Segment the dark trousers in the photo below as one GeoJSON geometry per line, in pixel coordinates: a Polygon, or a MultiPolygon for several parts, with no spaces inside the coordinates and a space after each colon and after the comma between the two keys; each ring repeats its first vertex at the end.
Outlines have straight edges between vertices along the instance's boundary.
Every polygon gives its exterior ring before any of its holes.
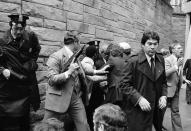
{"type": "Polygon", "coordinates": [[[93,114],[96,108],[103,104],[104,100],[104,93],[102,89],[101,88],[100,86],[99,88],[99,84],[95,84],[92,89],[92,93],[90,99],[89,104],[86,108],[88,123],[90,125],[90,129],[93,131],[93,114]]]}
{"type": "MultiPolygon", "coordinates": [[[[171,119],[172,127],[172,131],[182,131],[183,129],[182,130],[182,126],[179,110],[179,91],[178,89],[173,97],[168,97],[167,102],[167,104],[171,111],[171,119]]],[[[165,109],[164,113],[165,115],[165,111],[166,111],[165,109]]],[[[164,126],[164,130],[166,130],[165,128],[164,126]]]]}
{"type": "MultiPolygon", "coordinates": [[[[89,126],[87,122],[87,119],[85,110],[84,106],[80,97],[73,92],[69,107],[67,113],[69,113],[70,116],[74,122],[76,127],[77,131],[90,131],[89,126]]],[[[60,113],[48,110],[45,110],[45,113],[44,120],[46,120],[50,118],[58,118],[56,119],[61,120],[60,115],[61,117],[62,113],[60,113]]]]}
{"type": "Polygon", "coordinates": [[[7,117],[3,116],[2,118],[0,115],[0,131],[29,131],[30,129],[30,118],[28,113],[27,115],[20,117],[7,117]]]}

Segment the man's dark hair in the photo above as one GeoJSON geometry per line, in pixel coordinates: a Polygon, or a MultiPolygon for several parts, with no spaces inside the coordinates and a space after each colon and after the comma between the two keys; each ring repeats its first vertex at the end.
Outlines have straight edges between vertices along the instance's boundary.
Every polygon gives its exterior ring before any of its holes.
{"type": "Polygon", "coordinates": [[[153,31],[145,31],[143,34],[141,42],[142,45],[145,45],[146,41],[150,39],[152,39],[157,40],[158,44],[160,39],[158,34],[159,33],[157,33],[153,31]]]}
{"type": "Polygon", "coordinates": [[[68,31],[65,36],[64,39],[64,44],[67,45],[71,44],[75,42],[78,42],[79,41],[77,37],[77,33],[74,31],[68,31]]]}
{"type": "Polygon", "coordinates": [[[126,114],[122,111],[120,107],[116,105],[108,103],[109,104],[105,104],[95,109],[95,112],[93,116],[93,120],[95,125],[95,127],[100,126],[100,124],[104,125],[104,127],[105,131],[126,131],[127,129],[127,119],[126,114]]]}
{"type": "Polygon", "coordinates": [[[92,58],[96,55],[97,51],[97,48],[93,45],[88,46],[86,49],[86,53],[85,51],[86,56],[92,58]]]}

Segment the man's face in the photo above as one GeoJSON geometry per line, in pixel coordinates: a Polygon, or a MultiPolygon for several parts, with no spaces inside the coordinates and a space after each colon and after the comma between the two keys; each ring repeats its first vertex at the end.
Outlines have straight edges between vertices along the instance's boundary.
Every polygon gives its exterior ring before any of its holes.
{"type": "Polygon", "coordinates": [[[74,51],[75,51],[79,50],[80,46],[79,42],[77,41],[75,42],[74,43],[74,51]]]}
{"type": "Polygon", "coordinates": [[[181,45],[179,43],[177,46],[176,44],[173,50],[173,52],[177,58],[179,58],[183,56],[183,49],[181,45]]]}
{"type": "Polygon", "coordinates": [[[157,40],[153,39],[148,39],[145,44],[146,45],[142,45],[142,47],[144,51],[147,55],[151,57],[155,54],[159,44],[157,40]]]}
{"type": "Polygon", "coordinates": [[[11,32],[12,30],[12,35],[13,35],[17,38],[21,37],[25,28],[23,27],[22,26],[19,22],[18,24],[13,22],[12,25],[12,27],[11,32]]]}

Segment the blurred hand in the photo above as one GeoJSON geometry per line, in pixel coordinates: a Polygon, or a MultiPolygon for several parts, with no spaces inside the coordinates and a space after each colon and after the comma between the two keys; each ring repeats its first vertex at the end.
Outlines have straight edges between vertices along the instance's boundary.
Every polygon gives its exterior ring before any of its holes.
{"type": "Polygon", "coordinates": [[[109,65],[107,65],[102,68],[103,69],[98,70],[94,70],[94,75],[101,75],[109,73],[109,71],[105,71],[111,66],[109,65]]]}
{"type": "Polygon", "coordinates": [[[98,84],[102,87],[104,87],[109,83],[107,81],[103,81],[98,84]]]}
{"type": "Polygon", "coordinates": [[[166,96],[161,96],[159,100],[159,108],[161,109],[165,108],[167,104],[167,102],[166,98],[167,100],[166,96]]]}
{"type": "Polygon", "coordinates": [[[68,69],[69,73],[71,74],[78,69],[79,69],[79,65],[76,63],[71,63],[68,69]]]}
{"type": "Polygon", "coordinates": [[[7,79],[11,78],[10,77],[10,73],[11,75],[10,70],[6,69],[5,68],[2,72],[3,76],[7,79]]]}
{"type": "Polygon", "coordinates": [[[179,58],[177,62],[177,66],[180,67],[178,66],[183,66],[183,58],[179,58]]]}
{"type": "Polygon", "coordinates": [[[191,84],[191,81],[190,81],[186,79],[185,78],[185,82],[188,84],[191,84]]]}
{"type": "Polygon", "coordinates": [[[141,97],[139,103],[138,103],[140,107],[142,110],[143,111],[150,111],[151,109],[150,103],[143,97],[141,97]]]}

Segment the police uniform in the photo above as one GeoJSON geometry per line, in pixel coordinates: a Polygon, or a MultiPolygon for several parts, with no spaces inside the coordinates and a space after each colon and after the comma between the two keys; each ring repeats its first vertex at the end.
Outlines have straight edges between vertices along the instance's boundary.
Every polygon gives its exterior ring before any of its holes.
{"type": "Polygon", "coordinates": [[[40,103],[40,98],[35,71],[37,70],[37,65],[36,61],[38,57],[41,48],[39,44],[38,39],[34,32],[30,32],[25,30],[24,29],[26,25],[26,21],[29,17],[23,14],[13,14],[9,15],[10,20],[11,18],[10,25],[10,29],[4,33],[4,37],[0,39],[0,97],[0,131],[29,131],[29,120],[30,104],[32,104],[34,110],[38,110],[40,103]],[[13,37],[12,30],[13,28],[17,29],[18,28],[23,28],[21,36],[17,37],[13,37]],[[4,69],[8,69],[10,72],[10,77],[6,79],[3,73],[4,69]]]}

